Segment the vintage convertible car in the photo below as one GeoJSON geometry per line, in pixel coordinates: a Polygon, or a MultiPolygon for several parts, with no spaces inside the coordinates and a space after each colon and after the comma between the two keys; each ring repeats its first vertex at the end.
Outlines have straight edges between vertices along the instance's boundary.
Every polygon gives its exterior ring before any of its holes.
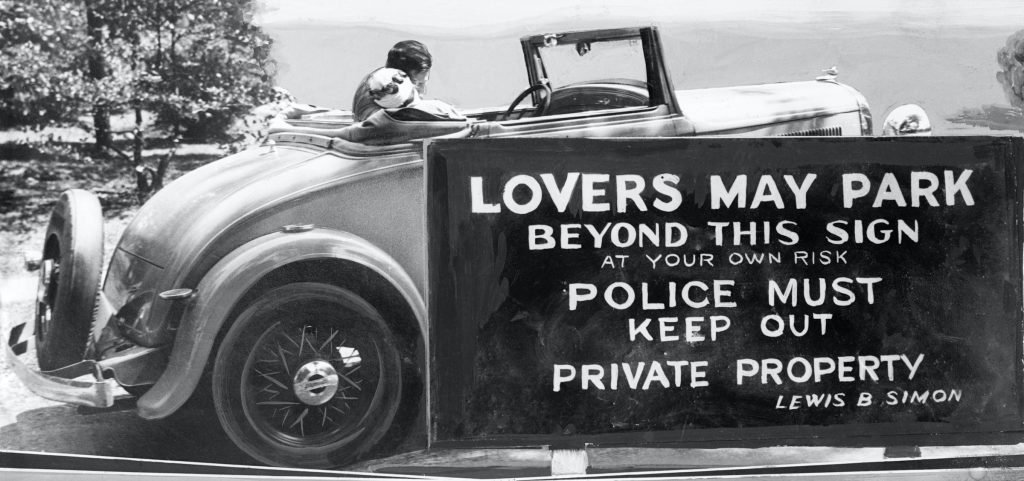
{"type": "MultiPolygon", "coordinates": [[[[329,468],[393,451],[397,445],[428,447],[431,437],[430,409],[431,325],[424,299],[427,288],[423,138],[615,137],[872,135],[872,116],[863,96],[828,73],[812,81],[676,91],[667,72],[656,28],[629,28],[529,36],[522,39],[529,85],[508,107],[471,111],[466,120],[435,121],[400,111],[384,111],[365,122],[352,124],[346,115],[303,118],[280,124],[260,146],[206,165],[180,178],[148,200],[121,237],[102,279],[102,216],[97,198],[79,189],[64,193],[53,212],[42,252],[35,319],[13,328],[6,351],[23,383],[44,397],[83,405],[111,406],[118,385],[137,397],[137,415],[147,419],[167,418],[198,392],[212,397],[220,423],[233,440],[252,457],[270,464],[329,468]],[[41,373],[21,360],[33,331],[41,373]]],[[[927,126],[927,118],[914,109],[915,120],[891,121],[895,131],[927,126]]]]}

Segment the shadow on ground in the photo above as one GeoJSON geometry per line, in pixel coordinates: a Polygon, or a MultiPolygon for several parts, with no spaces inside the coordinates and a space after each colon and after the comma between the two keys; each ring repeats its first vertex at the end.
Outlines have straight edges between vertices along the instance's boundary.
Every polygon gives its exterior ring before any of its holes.
{"type": "Polygon", "coordinates": [[[121,398],[113,409],[101,410],[64,405],[33,409],[17,414],[14,423],[0,427],[0,449],[66,453],[151,459],[233,464],[257,464],[236,448],[220,429],[213,412],[204,410],[192,409],[163,420],[149,421],[139,418],[134,411],[134,400],[121,398]]]}

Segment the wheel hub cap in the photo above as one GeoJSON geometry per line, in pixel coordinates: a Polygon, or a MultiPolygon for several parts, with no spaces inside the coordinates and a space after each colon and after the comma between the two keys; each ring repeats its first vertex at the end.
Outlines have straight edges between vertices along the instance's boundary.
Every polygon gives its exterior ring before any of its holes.
{"type": "Polygon", "coordinates": [[[317,406],[324,404],[336,394],[339,384],[339,377],[335,369],[330,363],[320,360],[315,360],[302,365],[296,372],[293,381],[293,391],[298,399],[306,405],[317,406]]]}

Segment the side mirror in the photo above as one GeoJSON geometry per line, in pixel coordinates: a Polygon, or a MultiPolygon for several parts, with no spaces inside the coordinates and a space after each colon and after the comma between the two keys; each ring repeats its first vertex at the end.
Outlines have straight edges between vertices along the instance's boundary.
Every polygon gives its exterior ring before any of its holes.
{"type": "Polygon", "coordinates": [[[890,111],[886,117],[882,127],[882,136],[927,136],[931,135],[932,129],[930,121],[924,109],[917,105],[913,104],[905,104],[897,107],[890,111]]]}

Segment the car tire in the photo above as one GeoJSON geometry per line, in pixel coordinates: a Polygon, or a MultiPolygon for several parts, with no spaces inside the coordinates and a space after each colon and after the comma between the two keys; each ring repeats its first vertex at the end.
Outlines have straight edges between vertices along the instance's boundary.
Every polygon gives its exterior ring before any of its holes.
{"type": "Polygon", "coordinates": [[[343,466],[365,457],[389,429],[399,406],[402,392],[401,359],[392,331],[375,308],[353,292],[333,285],[313,282],[298,282],[269,290],[246,307],[236,318],[219,345],[213,369],[212,388],[215,411],[226,433],[244,451],[259,461],[273,465],[308,468],[331,468],[343,466]]]}
{"type": "Polygon", "coordinates": [[[57,369],[83,360],[90,336],[93,310],[101,277],[103,254],[103,221],[101,207],[95,195],[83,190],[73,189],[63,193],[52,211],[45,238],[36,299],[35,330],[37,360],[42,371],[57,369]]]}

